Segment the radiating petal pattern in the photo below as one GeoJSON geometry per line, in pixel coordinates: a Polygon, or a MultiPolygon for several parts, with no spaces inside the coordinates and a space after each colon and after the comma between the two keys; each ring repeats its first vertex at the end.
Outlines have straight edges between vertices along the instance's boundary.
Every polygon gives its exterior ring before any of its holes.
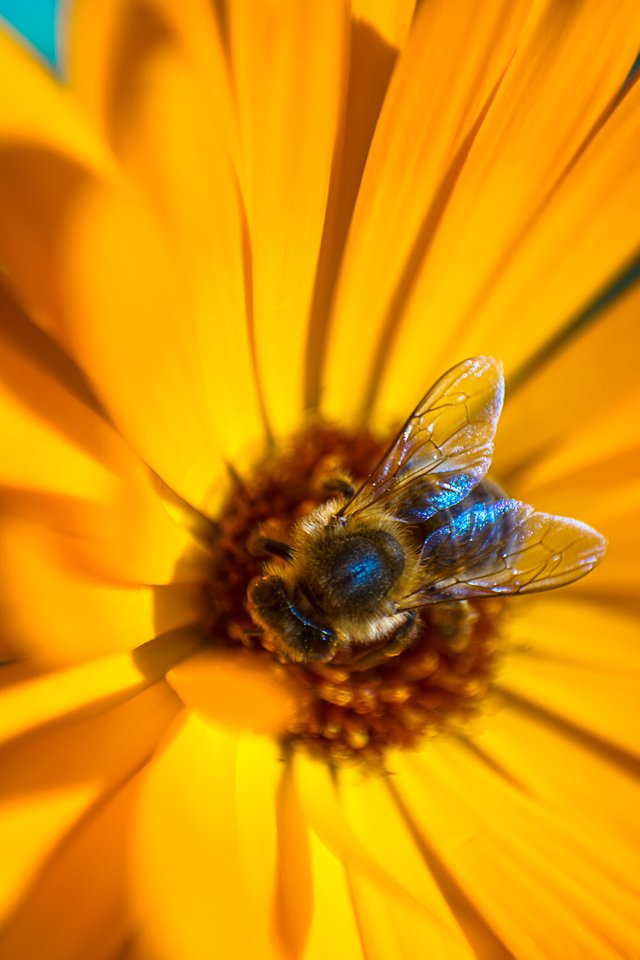
{"type": "Polygon", "coordinates": [[[240,0],[228,6],[231,68],[234,78],[242,152],[241,180],[247,216],[250,300],[248,321],[253,329],[257,363],[257,373],[272,430],[280,436],[298,425],[305,398],[304,376],[307,323],[311,302],[347,74],[347,3],[312,0],[303,5],[296,0],[256,6],[251,0],[240,0]]]}
{"type": "Polygon", "coordinates": [[[2,651],[5,657],[28,656],[49,663],[67,663],[132,649],[159,635],[178,628],[194,625],[199,617],[199,589],[191,584],[169,584],[157,587],[114,583],[94,574],[87,565],[77,539],[68,534],[52,531],[16,517],[6,520],[0,533],[0,543],[3,560],[0,593],[3,611],[2,651]]]}
{"type": "Polygon", "coordinates": [[[382,409],[424,376],[424,362],[412,345],[429,324],[429,356],[439,370],[443,355],[466,356],[482,345],[482,350],[499,351],[508,373],[605,287],[621,265],[638,252],[638,233],[623,211],[638,205],[638,183],[632,153],[638,134],[638,87],[631,90],[601,129],[601,118],[622,85],[636,49],[640,20],[636,4],[620,4],[613,19],[601,6],[598,20],[595,3],[580,3],[568,10],[566,22],[552,3],[527,32],[477,136],[415,286],[386,364],[380,402],[382,409]],[[592,57],[593,30],[600,30],[599,58],[592,57]],[[549,94],[544,96],[542,84],[549,85],[549,94]]]}
{"type": "Polygon", "coordinates": [[[496,775],[496,771],[463,746],[442,741],[420,757],[399,757],[395,765],[399,784],[391,786],[414,826],[455,874],[463,888],[512,954],[532,957],[559,956],[573,949],[586,956],[598,956],[612,949],[621,956],[630,955],[639,934],[633,894],[633,865],[627,877],[622,871],[615,851],[574,830],[569,822],[522,791],[518,785],[496,775]],[[547,922],[541,928],[538,917],[543,913],[547,922]]]}
{"type": "MultiPolygon", "coordinates": [[[[375,380],[379,376],[389,344],[385,328],[393,329],[403,311],[410,284],[439,219],[458,170],[482,116],[517,45],[531,3],[497,3],[484,10],[472,2],[455,7],[445,1],[421,6],[409,39],[399,59],[377,126],[364,172],[345,253],[334,306],[326,366],[323,378],[323,407],[329,415],[342,419],[365,413],[375,380]]],[[[421,330],[434,328],[448,320],[425,313],[421,330]]],[[[418,354],[424,370],[423,392],[433,370],[421,349],[418,354]]],[[[422,332],[418,342],[429,342],[422,332]]]]}
{"type": "MultiPolygon", "coordinates": [[[[640,12],[637,2],[423,0],[74,0],[65,7],[63,56],[57,78],[0,28],[0,445],[0,849],[0,954],[8,960],[228,960],[420,960],[632,958],[639,947],[638,733],[640,484],[638,310],[640,84],[627,74],[639,48],[640,12]],[[396,649],[373,672],[342,663],[291,663],[252,621],[247,589],[263,543],[280,558],[289,548],[270,536],[280,506],[267,500],[255,463],[320,414],[342,426],[405,427],[382,468],[337,515],[370,520],[374,489],[381,527],[427,517],[422,490],[409,503],[399,479],[430,463],[456,463],[457,503],[487,471],[502,394],[499,360],[506,372],[506,402],[490,473],[516,511],[580,517],[608,538],[607,556],[595,574],[557,594],[470,608],[436,605],[427,657],[410,662],[436,676],[417,703],[396,676],[396,649]],[[459,385],[440,399],[447,412],[413,430],[406,418],[432,379],[466,357],[491,369],[492,403],[479,422],[459,385]],[[489,631],[483,682],[469,679],[470,649],[456,618],[489,631]],[[343,763],[337,736],[348,730],[372,766],[343,763]],[[443,704],[455,689],[470,701],[445,724],[443,704]],[[359,724],[371,701],[379,704],[370,729],[359,724]],[[483,426],[477,464],[468,443],[483,426]]],[[[337,468],[330,454],[312,467],[311,490],[337,468]]],[[[288,522],[309,513],[307,503],[283,487],[272,500],[295,498],[288,522]]],[[[299,591],[301,623],[315,604],[312,590],[299,591]]]]}
{"type": "MultiPolygon", "coordinates": [[[[36,942],[41,931],[31,928],[28,918],[42,910],[41,921],[52,920],[55,901],[60,901],[61,890],[50,889],[57,871],[62,871],[68,896],[79,896],[83,880],[63,866],[71,852],[64,839],[92,828],[90,822],[101,817],[101,810],[148,759],[158,738],[179,709],[179,704],[165,683],[154,685],[123,703],[88,714],[69,714],[65,721],[34,728],[2,745],[3,785],[2,847],[5,853],[0,904],[8,944],[20,943],[25,956],[30,955],[26,944],[36,942]]],[[[100,927],[94,926],[95,918],[87,917],[84,921],[88,929],[74,928],[72,923],[54,925],[52,955],[65,956],[61,945],[83,936],[94,937],[100,927]]],[[[104,910],[97,892],[91,913],[104,910]]],[[[19,955],[17,946],[11,946],[6,956],[19,955]]]]}
{"type": "Polygon", "coordinates": [[[77,538],[76,548],[84,554],[86,565],[107,578],[121,582],[164,583],[174,579],[198,579],[208,558],[207,552],[194,545],[190,534],[172,521],[158,496],[149,472],[107,422],[67,358],[20,314],[12,300],[3,296],[0,335],[0,437],[3,447],[11,452],[0,465],[0,510],[77,538]],[[178,571],[177,557],[186,558],[178,571]]]}
{"type": "Polygon", "coordinates": [[[269,949],[270,916],[264,910],[271,901],[273,887],[265,889],[264,883],[273,873],[274,844],[273,807],[278,776],[277,747],[265,738],[240,744],[234,733],[211,727],[194,714],[174,729],[154,764],[145,773],[138,808],[134,844],[133,894],[150,955],[169,958],[179,955],[187,960],[213,954],[238,959],[248,955],[278,956],[276,945],[269,949]],[[255,876],[256,854],[260,854],[262,877],[255,876]],[[192,773],[187,780],[180,776],[186,762],[192,773]],[[155,922],[158,915],[164,918],[161,927],[155,922]]]}

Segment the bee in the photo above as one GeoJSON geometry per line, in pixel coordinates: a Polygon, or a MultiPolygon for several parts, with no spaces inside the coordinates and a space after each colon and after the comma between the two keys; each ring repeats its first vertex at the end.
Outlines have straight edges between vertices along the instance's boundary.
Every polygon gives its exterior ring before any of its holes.
{"type": "Polygon", "coordinates": [[[347,662],[360,651],[372,651],[360,659],[367,667],[411,645],[418,631],[417,612],[432,604],[457,603],[474,598],[532,593],[565,585],[587,574],[603,556],[606,541],[595,531],[577,520],[536,512],[531,506],[510,498],[486,476],[492,458],[494,435],[502,407],[504,387],[501,365],[493,358],[481,357],[464,360],[443,375],[421,400],[367,479],[356,489],[342,476],[326,484],[338,494],[315,508],[293,526],[289,544],[264,539],[265,548],[276,556],[249,586],[248,607],[254,621],[276,639],[280,652],[292,662],[347,662]]]}

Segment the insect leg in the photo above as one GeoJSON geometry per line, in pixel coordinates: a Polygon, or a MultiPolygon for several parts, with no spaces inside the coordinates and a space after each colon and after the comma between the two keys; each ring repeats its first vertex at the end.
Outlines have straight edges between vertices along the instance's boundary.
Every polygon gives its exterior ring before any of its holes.
{"type": "Polygon", "coordinates": [[[349,668],[360,671],[372,668],[402,653],[410,644],[413,639],[416,616],[416,611],[409,610],[405,621],[391,636],[383,645],[367,651],[349,662],[349,668]]]}
{"type": "Polygon", "coordinates": [[[337,491],[343,495],[347,499],[349,499],[354,495],[355,489],[352,484],[343,477],[339,476],[327,478],[323,483],[324,488],[330,491],[337,491]]]}
{"type": "Polygon", "coordinates": [[[293,550],[291,546],[286,543],[264,536],[260,535],[252,539],[251,545],[252,551],[261,552],[265,552],[278,557],[287,561],[291,560],[293,556],[293,550]]]}

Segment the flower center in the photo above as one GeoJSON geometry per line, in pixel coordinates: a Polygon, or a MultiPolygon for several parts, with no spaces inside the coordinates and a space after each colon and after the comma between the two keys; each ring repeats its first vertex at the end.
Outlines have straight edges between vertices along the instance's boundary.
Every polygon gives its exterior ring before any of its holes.
{"type": "Polygon", "coordinates": [[[349,479],[356,486],[372,472],[386,446],[366,431],[348,432],[317,424],[297,436],[285,451],[269,457],[247,481],[238,482],[219,520],[219,534],[214,567],[205,587],[208,613],[205,628],[214,643],[261,658],[265,666],[298,690],[299,707],[284,736],[288,744],[299,745],[334,762],[357,760],[380,766],[388,747],[414,747],[421,739],[474,716],[491,680],[499,644],[497,631],[503,604],[498,598],[427,605],[410,616],[395,613],[383,597],[403,574],[403,551],[420,547],[397,542],[382,517],[373,519],[367,528],[341,538],[339,530],[315,558],[312,550],[313,576],[303,568],[299,545],[292,545],[292,530],[306,530],[302,518],[323,516],[321,505],[349,495],[349,479]]]}

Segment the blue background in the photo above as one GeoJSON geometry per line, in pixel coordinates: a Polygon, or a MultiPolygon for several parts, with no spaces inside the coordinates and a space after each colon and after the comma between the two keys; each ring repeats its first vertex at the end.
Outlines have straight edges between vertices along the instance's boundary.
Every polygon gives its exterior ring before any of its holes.
{"type": "Polygon", "coordinates": [[[59,7],[59,0],[0,0],[0,16],[13,25],[42,55],[48,62],[55,65],[57,56],[58,48],[56,36],[56,12],[59,7]]]}

